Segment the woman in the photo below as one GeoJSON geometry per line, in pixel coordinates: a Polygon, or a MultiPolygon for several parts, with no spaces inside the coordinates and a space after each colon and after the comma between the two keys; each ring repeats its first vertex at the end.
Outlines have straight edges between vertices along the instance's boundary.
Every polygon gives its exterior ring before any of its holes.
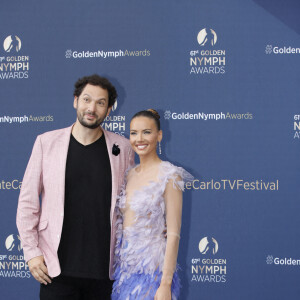
{"type": "Polygon", "coordinates": [[[182,205],[182,192],[184,188],[184,181],[193,179],[191,175],[183,169],[175,166],[168,162],[162,160],[158,157],[156,149],[158,143],[160,152],[160,143],[162,139],[162,132],[160,128],[159,114],[154,110],[140,111],[133,116],[130,125],[130,142],[133,149],[139,156],[141,163],[125,173],[125,182],[116,206],[118,218],[117,223],[117,239],[115,253],[115,279],[112,296],[113,300],[149,299],[162,300],[178,299],[180,287],[180,283],[177,273],[177,258],[180,234],[182,205]]]}

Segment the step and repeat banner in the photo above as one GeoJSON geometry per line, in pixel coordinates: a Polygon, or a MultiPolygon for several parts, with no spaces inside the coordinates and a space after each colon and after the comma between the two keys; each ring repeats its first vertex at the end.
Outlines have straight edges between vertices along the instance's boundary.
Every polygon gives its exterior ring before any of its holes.
{"type": "Polygon", "coordinates": [[[161,116],[163,135],[161,158],[183,167],[194,175],[194,181],[186,186],[183,205],[183,217],[179,259],[182,288],[181,299],[195,300],[254,299],[300,299],[300,204],[299,200],[300,142],[300,18],[300,1],[260,0],[136,1],[57,0],[45,2],[4,0],[1,4],[0,19],[0,247],[0,299],[38,300],[39,285],[32,277],[24,260],[22,248],[15,223],[18,197],[24,173],[36,136],[44,132],[69,126],[76,120],[76,113],[73,107],[73,85],[78,78],[96,73],[109,78],[117,88],[119,96],[111,114],[103,124],[104,128],[128,138],[130,118],[138,111],[150,108],[158,110],[161,116]]]}

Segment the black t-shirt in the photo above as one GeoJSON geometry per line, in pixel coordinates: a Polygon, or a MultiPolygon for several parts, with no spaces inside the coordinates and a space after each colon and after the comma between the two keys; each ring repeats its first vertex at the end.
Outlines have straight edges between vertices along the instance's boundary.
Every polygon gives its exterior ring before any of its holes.
{"type": "Polygon", "coordinates": [[[110,239],[110,218],[111,196],[112,183],[111,180],[111,168],[105,139],[104,135],[90,145],[85,146],[81,144],[71,135],[66,164],[65,191],[64,219],[61,239],[58,251],[59,260],[61,265],[62,275],[86,278],[103,279],[109,279],[110,239]]]}

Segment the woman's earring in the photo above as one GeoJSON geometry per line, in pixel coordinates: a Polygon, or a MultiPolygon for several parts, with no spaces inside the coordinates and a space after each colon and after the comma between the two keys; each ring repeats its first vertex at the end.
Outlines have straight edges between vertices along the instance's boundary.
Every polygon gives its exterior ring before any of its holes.
{"type": "Polygon", "coordinates": [[[159,140],[159,153],[161,156],[161,144],[159,140]]]}

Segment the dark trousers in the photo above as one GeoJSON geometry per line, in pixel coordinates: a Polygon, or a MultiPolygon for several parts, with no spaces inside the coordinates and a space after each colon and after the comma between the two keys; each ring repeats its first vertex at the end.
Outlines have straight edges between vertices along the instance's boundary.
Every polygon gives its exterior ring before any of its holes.
{"type": "Polygon", "coordinates": [[[113,281],[108,280],[89,279],[64,276],[61,275],[52,279],[52,283],[47,285],[41,284],[40,291],[40,300],[103,300],[110,300],[111,298],[112,287],[113,281]]]}

